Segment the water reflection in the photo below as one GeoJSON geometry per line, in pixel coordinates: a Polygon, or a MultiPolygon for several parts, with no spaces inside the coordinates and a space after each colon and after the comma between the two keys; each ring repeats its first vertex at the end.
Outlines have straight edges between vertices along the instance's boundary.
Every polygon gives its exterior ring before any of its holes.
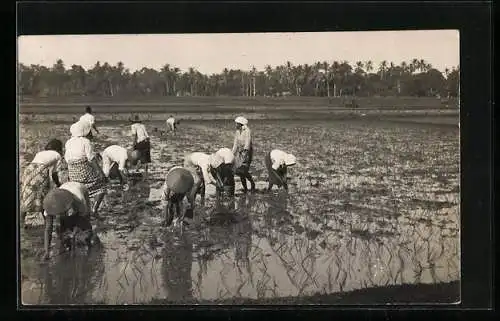
{"type": "Polygon", "coordinates": [[[45,294],[48,304],[89,304],[93,303],[92,293],[101,282],[104,274],[105,268],[103,261],[103,250],[100,248],[95,248],[87,254],[80,252],[67,252],[56,256],[53,264],[41,266],[44,283],[45,294]]]}
{"type": "Polygon", "coordinates": [[[191,275],[193,260],[193,245],[189,233],[182,233],[179,231],[172,233],[166,233],[164,236],[164,243],[165,245],[162,252],[162,272],[163,282],[167,295],[167,300],[173,302],[183,302],[192,300],[193,296],[192,291],[192,280],[191,275]]]}
{"type": "MultiPolygon", "coordinates": [[[[418,186],[419,176],[402,178],[405,182],[378,183],[363,176],[364,186],[356,180],[362,176],[346,174],[355,163],[349,162],[347,167],[322,158],[315,159],[316,167],[299,168],[305,175],[322,183],[313,187],[299,180],[295,191],[289,194],[275,191],[271,194],[241,195],[214,203],[208,198],[210,208],[196,228],[185,230],[183,235],[161,229],[156,222],[161,214],[147,199],[151,192],[149,182],[161,183],[165,168],[181,159],[181,150],[204,148],[207,138],[214,141],[220,137],[220,130],[202,125],[185,127],[185,133],[195,139],[161,142],[153,137],[152,157],[159,161],[152,164],[150,181],[137,181],[126,194],[118,187],[106,199],[109,205],[102,211],[106,224],[100,231],[106,250],[105,262],[93,263],[90,259],[85,268],[69,259],[42,269],[32,258],[43,240],[42,236],[22,237],[22,273],[23,301],[28,303],[101,302],[112,304],[146,303],[154,299],[168,297],[169,301],[209,300],[242,297],[256,298],[307,295],[319,292],[330,293],[395,284],[446,282],[460,278],[458,230],[459,215],[458,208],[449,206],[444,213],[433,209],[418,212],[408,196],[433,182],[423,180],[418,186]],[[401,209],[387,208],[387,198],[396,198],[401,209]],[[89,281],[100,279],[96,270],[102,269],[105,263],[103,282],[89,281]],[[326,170],[330,172],[335,167],[334,175],[322,182],[326,170]],[[392,194],[383,187],[394,183],[392,194]],[[155,242],[146,242],[153,235],[155,242]],[[161,242],[156,243],[156,236],[160,236],[161,242]],[[130,196],[124,203],[124,194],[130,196]]],[[[370,148],[389,145],[393,151],[404,137],[398,133],[396,140],[380,144],[380,137],[366,137],[370,148]]],[[[432,167],[449,165],[449,151],[424,156],[433,160],[432,167]]],[[[311,135],[304,135],[301,127],[286,137],[316,137],[311,129],[311,135]]],[[[354,161],[360,153],[354,146],[345,150],[354,161]]],[[[122,137],[114,132],[116,128],[102,128],[111,137],[122,137]]],[[[331,148],[328,144],[321,147],[328,156],[331,148]]],[[[395,168],[399,156],[393,153],[395,168]]],[[[205,206],[199,206],[199,212],[203,212],[205,206]]],[[[343,131],[337,137],[344,139],[343,131]]],[[[372,159],[373,166],[377,165],[377,160],[372,159]]],[[[418,170],[428,171],[425,167],[418,170]]]]}

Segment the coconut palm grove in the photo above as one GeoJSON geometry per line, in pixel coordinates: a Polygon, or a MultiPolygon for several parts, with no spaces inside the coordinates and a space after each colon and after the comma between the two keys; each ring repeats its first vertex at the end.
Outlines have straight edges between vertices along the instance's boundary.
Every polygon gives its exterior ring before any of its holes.
{"type": "Polygon", "coordinates": [[[362,61],[350,62],[346,61],[314,62],[296,65],[290,62],[277,66],[266,66],[264,70],[259,70],[254,67],[250,70],[232,69],[227,68],[216,74],[204,74],[191,67],[186,71],[166,63],[160,70],[145,67],[136,71],[131,71],[121,61],[114,64],[97,61],[92,68],[86,69],[80,65],[67,66],[61,58],[55,62],[52,67],[19,64],[19,92],[22,97],[60,97],[83,96],[103,97],[136,96],[251,96],[299,96],[334,97],[355,96],[359,97],[382,96],[445,97],[457,97],[459,85],[459,66],[448,68],[441,72],[433,67],[431,62],[421,59],[415,58],[410,61],[395,62],[383,61],[377,65],[370,61],[362,61]]]}

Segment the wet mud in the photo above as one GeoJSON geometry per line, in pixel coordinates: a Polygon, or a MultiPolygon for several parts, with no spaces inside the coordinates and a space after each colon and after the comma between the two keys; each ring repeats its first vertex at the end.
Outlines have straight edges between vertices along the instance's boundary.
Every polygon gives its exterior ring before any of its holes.
{"type": "MultiPolygon", "coordinates": [[[[20,243],[21,293],[23,304],[176,304],[199,302],[279,304],[285,302],[371,303],[404,301],[433,302],[455,303],[459,297],[460,263],[459,224],[459,151],[458,128],[394,124],[373,122],[295,121],[268,121],[250,122],[254,138],[254,159],[251,169],[259,190],[254,194],[243,194],[237,179],[235,200],[216,203],[214,188],[208,187],[205,205],[197,198],[194,224],[184,228],[160,226],[163,213],[160,196],[164,175],[170,167],[182,164],[184,154],[197,151],[212,152],[222,147],[232,147],[234,129],[232,121],[182,122],[177,133],[160,134],[165,123],[158,121],[144,122],[152,135],[152,162],[148,179],[137,176],[125,193],[116,182],[111,184],[101,210],[102,220],[92,222],[103,245],[90,251],[58,254],[55,247],[51,259],[45,263],[40,259],[43,246],[42,227],[22,230],[20,243]],[[279,191],[263,192],[268,185],[263,156],[273,148],[283,149],[297,156],[297,165],[289,170],[289,194],[279,191]]],[[[46,125],[42,123],[20,125],[20,170],[50,138],[69,139],[69,124],[46,125]]],[[[98,152],[111,144],[130,145],[126,123],[102,125],[94,146],[98,152]]]]}

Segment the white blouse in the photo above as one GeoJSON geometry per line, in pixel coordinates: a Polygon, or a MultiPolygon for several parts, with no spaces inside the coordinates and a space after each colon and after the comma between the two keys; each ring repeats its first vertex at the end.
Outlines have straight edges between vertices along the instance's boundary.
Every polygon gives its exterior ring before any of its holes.
{"type": "Polygon", "coordinates": [[[288,154],[280,150],[274,149],[276,150],[272,150],[270,154],[270,158],[272,163],[272,168],[275,170],[277,170],[280,166],[285,165],[286,165],[286,161],[287,157],[288,154]]]}
{"type": "Polygon", "coordinates": [[[82,137],[72,137],[66,142],[65,147],[65,154],[64,158],[68,161],[87,159],[88,161],[92,161],[95,156],[92,145],[89,139],[82,137]]]}
{"type": "Polygon", "coordinates": [[[248,127],[244,126],[241,130],[236,131],[232,150],[233,154],[240,150],[248,150],[250,149],[252,145],[251,140],[251,131],[248,127]]]}
{"type": "Polygon", "coordinates": [[[137,143],[138,143],[147,139],[149,136],[144,125],[139,123],[135,123],[131,125],[131,134],[133,135],[137,135],[137,143]]]}
{"type": "Polygon", "coordinates": [[[105,149],[102,153],[102,157],[103,165],[102,169],[106,176],[108,176],[110,171],[112,163],[117,163],[120,170],[124,170],[128,159],[128,154],[127,149],[118,145],[111,145],[105,149]]]}
{"type": "Polygon", "coordinates": [[[38,164],[42,164],[48,166],[53,171],[57,171],[57,169],[61,164],[62,160],[62,156],[57,152],[52,150],[45,150],[37,153],[32,161],[32,163],[38,164]]]}
{"type": "Polygon", "coordinates": [[[84,121],[88,122],[92,127],[95,123],[95,117],[91,114],[87,113],[85,114],[80,117],[80,121],[84,121]]]}
{"type": "Polygon", "coordinates": [[[226,164],[232,164],[234,161],[234,155],[232,151],[228,148],[220,148],[216,153],[216,155],[220,156],[223,160],[225,165],[226,164]]]}
{"type": "Polygon", "coordinates": [[[89,213],[90,205],[90,199],[88,190],[84,184],[77,182],[67,182],[63,184],[58,188],[66,190],[72,193],[75,198],[75,206],[80,214],[87,215],[91,213],[89,213]]]}
{"type": "Polygon", "coordinates": [[[192,168],[198,166],[202,169],[203,178],[206,184],[211,183],[209,182],[214,182],[214,180],[208,171],[210,162],[209,161],[210,156],[207,154],[199,152],[195,152],[188,155],[185,159],[184,166],[188,168],[192,168]]]}

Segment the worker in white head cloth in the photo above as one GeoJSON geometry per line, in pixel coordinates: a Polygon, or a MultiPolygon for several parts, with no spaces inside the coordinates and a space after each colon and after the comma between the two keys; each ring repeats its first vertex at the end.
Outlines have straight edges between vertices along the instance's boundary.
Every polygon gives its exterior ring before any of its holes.
{"type": "Polygon", "coordinates": [[[252,144],[251,131],[248,126],[248,120],[245,118],[240,116],[235,119],[237,129],[235,135],[232,151],[235,157],[235,161],[234,166],[235,174],[239,176],[243,187],[243,191],[246,193],[248,189],[246,181],[249,180],[251,185],[251,191],[254,192],[255,190],[255,184],[253,179],[249,171],[253,155],[253,148],[252,144]]]}
{"type": "Polygon", "coordinates": [[[123,186],[124,190],[128,190],[128,168],[131,166],[136,166],[140,157],[139,151],[135,150],[128,150],[122,146],[116,145],[112,145],[103,150],[101,157],[102,159],[102,169],[105,175],[108,179],[111,178],[118,177],[122,186],[123,186]]]}
{"type": "Polygon", "coordinates": [[[222,190],[218,190],[219,196],[223,191],[228,192],[229,196],[233,196],[234,194],[235,185],[233,168],[235,159],[234,155],[231,149],[227,148],[221,148],[213,154],[213,157],[219,157],[222,162],[219,166],[212,166],[213,175],[218,179],[221,183],[222,190]]]}
{"type": "Polygon", "coordinates": [[[79,121],[70,126],[70,132],[72,136],[65,144],[65,153],[64,157],[68,166],[69,181],[79,182],[85,185],[89,191],[90,197],[94,199],[94,203],[92,212],[94,216],[98,217],[98,210],[102,202],[107,190],[107,183],[101,168],[98,163],[96,157],[91,141],[88,139],[91,128],[90,124],[85,121],[79,121]]]}
{"type": "Polygon", "coordinates": [[[266,155],[265,160],[265,164],[268,171],[269,176],[269,180],[268,191],[272,189],[273,185],[277,185],[278,187],[282,187],[286,190],[288,190],[287,179],[287,168],[296,164],[296,157],[293,155],[277,149],[275,149],[266,155]]]}
{"type": "Polygon", "coordinates": [[[194,184],[198,186],[198,191],[197,189],[196,194],[200,194],[202,202],[203,203],[205,199],[206,184],[212,184],[217,186],[218,182],[212,174],[212,168],[217,168],[222,161],[217,157],[212,157],[206,153],[198,152],[187,154],[184,160],[184,167],[191,172],[194,178],[194,184]]]}

